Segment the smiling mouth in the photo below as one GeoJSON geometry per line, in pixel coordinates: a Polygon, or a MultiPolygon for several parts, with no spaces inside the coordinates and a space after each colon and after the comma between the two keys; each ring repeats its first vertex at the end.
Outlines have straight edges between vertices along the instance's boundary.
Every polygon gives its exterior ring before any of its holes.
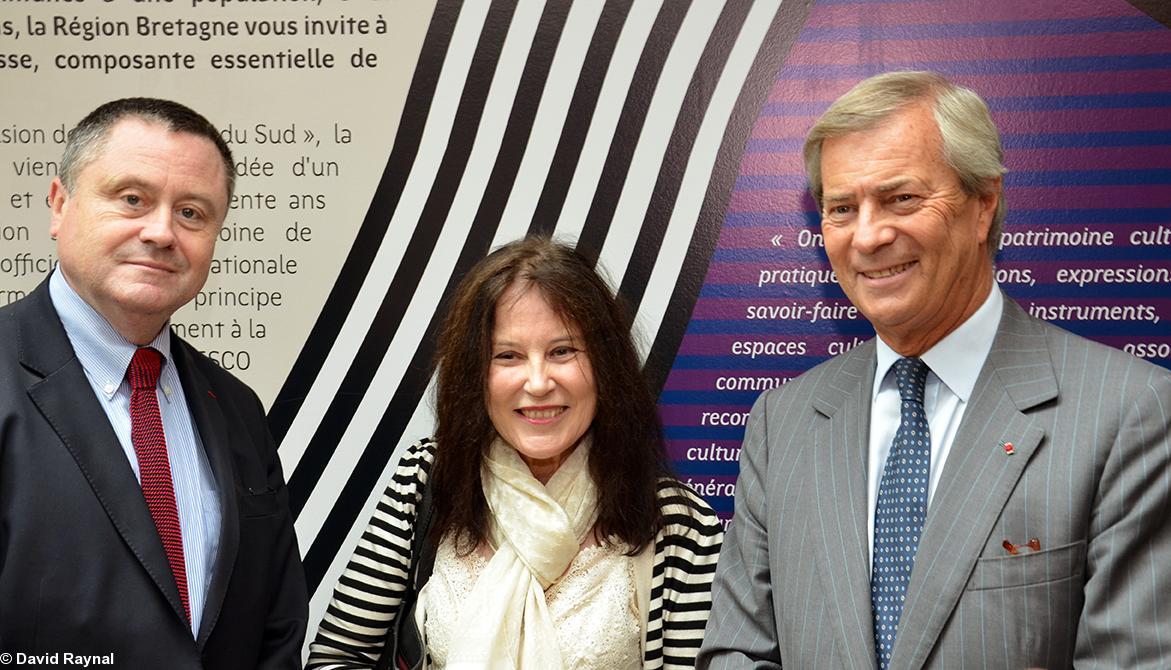
{"type": "Polygon", "coordinates": [[[523,408],[515,410],[526,418],[533,420],[548,420],[556,417],[566,411],[567,407],[563,406],[558,407],[536,408],[523,408]]]}
{"type": "Polygon", "coordinates": [[[170,267],[156,262],[139,260],[131,260],[126,263],[144,268],[161,272],[168,272],[166,273],[175,272],[170,267]]]}
{"type": "Polygon", "coordinates": [[[903,264],[886,268],[879,270],[860,272],[863,276],[869,279],[880,279],[894,276],[903,272],[915,265],[916,261],[912,261],[903,264]]]}

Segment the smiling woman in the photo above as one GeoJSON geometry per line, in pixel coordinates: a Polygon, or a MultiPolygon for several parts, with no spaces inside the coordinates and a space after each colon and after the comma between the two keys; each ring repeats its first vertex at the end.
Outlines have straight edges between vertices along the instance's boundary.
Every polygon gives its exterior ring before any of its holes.
{"type": "Polygon", "coordinates": [[[508,289],[497,304],[491,363],[488,373],[488,407],[490,419],[502,439],[516,449],[535,477],[544,485],[577,445],[594,418],[598,396],[589,357],[576,324],[571,328],[553,309],[537,287],[528,287],[518,281],[508,289]]]}
{"type": "Polygon", "coordinates": [[[436,439],[409,449],[336,590],[311,651],[309,667],[373,667],[373,661],[426,660],[427,667],[510,668],[632,668],[691,667],[710,605],[710,585],[723,528],[706,503],[668,474],[654,397],[643,379],[624,309],[589,262],[574,250],[543,238],[528,238],[500,248],[472,268],[454,293],[437,350],[436,439]],[[427,643],[415,658],[383,643],[387,630],[418,627],[427,643]],[[425,564],[426,583],[405,583],[401,575],[414,575],[419,557],[434,556],[433,574],[425,564]],[[425,491],[433,500],[433,525],[418,510],[425,491]],[[414,553],[413,536],[426,538],[428,546],[414,553]],[[651,574],[664,578],[652,598],[651,574]]]}

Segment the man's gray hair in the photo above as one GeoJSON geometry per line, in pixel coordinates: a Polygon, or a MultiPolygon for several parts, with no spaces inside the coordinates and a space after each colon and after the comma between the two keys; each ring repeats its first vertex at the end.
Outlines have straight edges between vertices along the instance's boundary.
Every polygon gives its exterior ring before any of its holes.
{"type": "Polygon", "coordinates": [[[172,132],[191,134],[207,139],[215,146],[224,163],[227,180],[226,185],[229,202],[233,194],[236,174],[230,149],[216,128],[204,117],[187,106],[168,100],[138,97],[120,99],[103,104],[88,114],[68,134],[65,148],[59,165],[58,174],[67,192],[72,192],[81,171],[101,155],[113,126],[128,117],[162,125],[172,132]]]}
{"type": "MultiPolygon", "coordinates": [[[[894,114],[920,100],[932,100],[934,114],[942,139],[944,161],[957,173],[965,192],[979,196],[986,195],[992,191],[991,181],[1007,172],[1003,164],[1003,152],[999,135],[983,99],[971,89],[951,83],[939,74],[923,71],[900,71],[876,75],[860,82],[831,105],[809,131],[804,146],[804,162],[812,194],[820,210],[822,206],[823,188],[821,169],[821,151],[824,140],[874,128],[894,114]]],[[[1005,200],[1002,187],[989,234],[988,244],[990,256],[995,257],[1006,212],[1005,200]]]]}

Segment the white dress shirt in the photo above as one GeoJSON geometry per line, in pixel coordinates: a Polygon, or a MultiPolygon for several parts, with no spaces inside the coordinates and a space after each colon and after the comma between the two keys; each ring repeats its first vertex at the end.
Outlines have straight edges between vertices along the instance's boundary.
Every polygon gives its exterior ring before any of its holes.
{"type": "MultiPolygon", "coordinates": [[[[929,366],[924,393],[924,407],[927,414],[931,435],[931,450],[928,497],[929,508],[943,468],[979,374],[986,360],[1001,319],[1003,298],[998,285],[994,283],[987,299],[965,322],[919,357],[929,366]]],[[[876,371],[872,397],[868,459],[868,544],[871,558],[873,554],[874,519],[882,473],[900,422],[901,399],[894,377],[887,374],[901,356],[880,339],[876,338],[876,371]]]]}
{"type": "MultiPolygon", "coordinates": [[[[158,385],[159,407],[165,435],[182,538],[193,636],[197,636],[219,544],[221,515],[217,486],[189,409],[171,352],[170,328],[166,326],[149,345],[163,354],[164,361],[158,385]]],[[[136,477],[140,479],[137,457],[131,440],[130,403],[131,389],[125,373],[137,347],[127,341],[96,311],[80,297],[57,269],[50,278],[49,287],[51,300],[95,395],[106,414],[136,477]]]]}

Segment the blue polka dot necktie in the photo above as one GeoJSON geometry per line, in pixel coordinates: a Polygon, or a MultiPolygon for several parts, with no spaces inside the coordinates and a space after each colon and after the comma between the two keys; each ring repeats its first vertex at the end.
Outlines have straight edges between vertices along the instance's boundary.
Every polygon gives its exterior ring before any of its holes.
{"type": "Polygon", "coordinates": [[[890,662],[908,584],[926,515],[930,459],[930,430],[923,405],[924,389],[928,368],[920,358],[900,358],[893,367],[901,399],[900,422],[881,478],[874,521],[873,555],[871,590],[876,652],[880,670],[886,670],[890,662]]]}

